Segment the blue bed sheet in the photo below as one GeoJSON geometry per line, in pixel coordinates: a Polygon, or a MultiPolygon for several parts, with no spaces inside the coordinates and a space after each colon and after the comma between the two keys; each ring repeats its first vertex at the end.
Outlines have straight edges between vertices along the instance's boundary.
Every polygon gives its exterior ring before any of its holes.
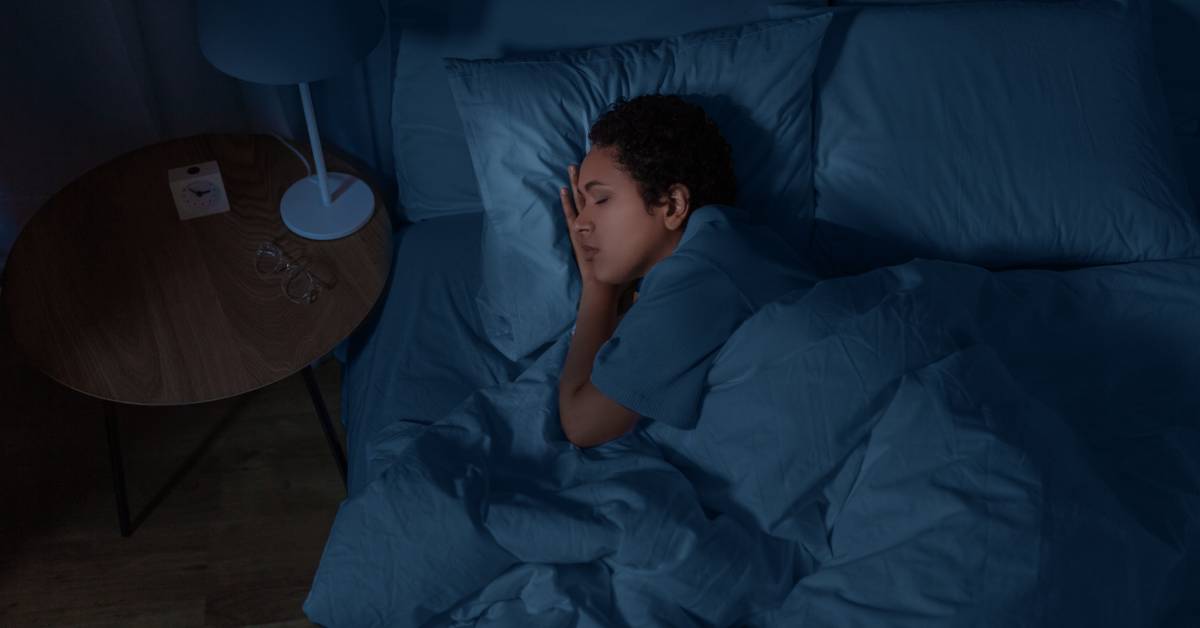
{"type": "Polygon", "coordinates": [[[444,415],[477,389],[514,379],[528,364],[514,363],[495,350],[483,336],[473,299],[480,283],[480,240],[482,213],[476,212],[403,225],[397,230],[389,283],[380,301],[362,325],[341,346],[345,351],[341,405],[341,414],[347,437],[349,495],[359,492],[368,479],[363,465],[366,446],[380,428],[400,422],[430,423],[444,415]]]}
{"type": "Polygon", "coordinates": [[[570,339],[565,335],[506,381],[503,368],[481,370],[484,386],[439,415],[461,386],[434,403],[417,402],[389,412],[387,400],[374,401],[376,429],[357,446],[362,486],[341,503],[304,609],[314,623],[336,626],[1191,626],[1198,614],[1200,510],[1200,260],[1155,261],[1063,271],[1033,270],[994,272],[963,264],[919,259],[857,275],[826,280],[765,307],[733,333],[712,364],[695,428],[682,430],[647,419],[623,438],[584,451],[565,441],[558,423],[556,383],[570,339]]]}

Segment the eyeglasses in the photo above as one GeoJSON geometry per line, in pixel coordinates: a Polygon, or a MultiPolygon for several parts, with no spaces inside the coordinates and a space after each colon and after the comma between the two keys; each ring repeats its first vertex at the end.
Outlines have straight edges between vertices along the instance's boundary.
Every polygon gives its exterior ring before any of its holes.
{"type": "Polygon", "coordinates": [[[330,286],[322,281],[306,268],[289,257],[272,241],[260,245],[256,253],[255,266],[256,270],[261,277],[269,277],[277,273],[283,273],[282,288],[286,297],[296,303],[306,304],[314,302],[322,289],[330,286]]]}

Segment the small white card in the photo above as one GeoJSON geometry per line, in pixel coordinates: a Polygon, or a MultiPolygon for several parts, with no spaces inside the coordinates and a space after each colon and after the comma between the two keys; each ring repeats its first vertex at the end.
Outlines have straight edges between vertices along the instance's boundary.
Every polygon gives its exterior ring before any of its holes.
{"type": "Polygon", "coordinates": [[[228,197],[221,177],[217,161],[214,160],[168,170],[168,180],[180,220],[185,220],[229,211],[228,197]]]}

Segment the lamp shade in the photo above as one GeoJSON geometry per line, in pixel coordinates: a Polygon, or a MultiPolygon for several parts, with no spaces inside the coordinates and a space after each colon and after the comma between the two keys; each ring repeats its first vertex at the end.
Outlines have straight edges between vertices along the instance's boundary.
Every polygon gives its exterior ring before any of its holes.
{"type": "Polygon", "coordinates": [[[334,75],[360,61],[376,47],[382,33],[385,17],[378,0],[198,0],[196,5],[198,37],[202,52],[209,62],[224,73],[251,82],[275,85],[297,84],[318,81],[334,75]]]}

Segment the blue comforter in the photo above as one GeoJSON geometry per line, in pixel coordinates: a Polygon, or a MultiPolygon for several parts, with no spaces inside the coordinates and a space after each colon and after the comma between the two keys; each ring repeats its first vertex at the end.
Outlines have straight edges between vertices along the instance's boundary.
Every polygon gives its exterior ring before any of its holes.
{"type": "Polygon", "coordinates": [[[964,264],[916,260],[858,275],[823,281],[810,290],[790,294],[752,316],[730,337],[713,362],[696,427],[683,431],[645,418],[632,433],[593,449],[579,449],[564,440],[557,416],[557,382],[570,337],[559,338],[513,381],[478,390],[444,417],[402,418],[377,432],[365,446],[363,487],[341,503],[304,609],[312,621],[327,626],[1138,626],[1187,625],[1197,614],[1200,473],[1200,260],[1149,262],[1059,272],[1030,270],[995,273],[964,264]]]}

